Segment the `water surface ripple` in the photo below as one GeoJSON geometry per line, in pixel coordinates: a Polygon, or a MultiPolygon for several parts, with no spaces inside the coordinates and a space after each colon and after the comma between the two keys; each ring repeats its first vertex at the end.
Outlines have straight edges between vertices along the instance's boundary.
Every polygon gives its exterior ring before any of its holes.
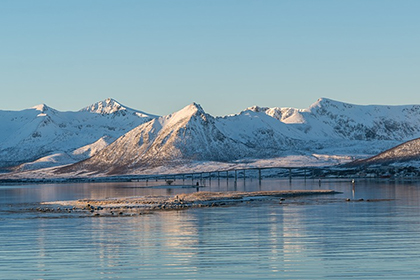
{"type": "MultiPolygon", "coordinates": [[[[102,198],[157,194],[166,195],[196,191],[196,188],[145,188],[144,182],[129,183],[63,184],[11,186],[0,186],[0,279],[244,279],[418,279],[420,272],[419,260],[420,256],[420,186],[419,182],[385,181],[357,181],[354,189],[348,180],[338,181],[323,180],[321,187],[343,192],[337,195],[287,199],[280,205],[278,200],[244,203],[229,207],[199,208],[176,211],[162,211],[134,217],[92,217],[88,215],[31,212],[41,201],[72,200],[82,198],[102,198]]],[[[261,185],[255,180],[240,181],[236,184],[225,180],[208,182],[205,190],[214,191],[236,190],[241,191],[296,189],[320,189],[318,180],[287,182],[286,180],[263,180],[261,185]]]]}

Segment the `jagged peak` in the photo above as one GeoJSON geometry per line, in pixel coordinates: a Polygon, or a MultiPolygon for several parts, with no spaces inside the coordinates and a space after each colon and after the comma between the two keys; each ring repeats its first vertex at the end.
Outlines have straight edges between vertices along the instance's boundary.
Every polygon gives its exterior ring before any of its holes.
{"type": "Polygon", "coordinates": [[[113,114],[117,112],[127,112],[135,114],[140,117],[148,117],[153,118],[157,117],[157,116],[149,114],[146,113],[138,110],[132,109],[123,105],[114,99],[112,98],[107,98],[107,99],[95,103],[91,105],[80,110],[81,111],[95,113],[105,115],[113,114]]]}
{"type": "Polygon", "coordinates": [[[194,102],[193,103],[188,105],[174,114],[181,115],[186,115],[184,116],[200,114],[206,114],[201,105],[194,102]]]}
{"type": "Polygon", "coordinates": [[[38,112],[38,117],[45,117],[56,114],[58,111],[50,107],[45,104],[42,103],[42,104],[37,105],[31,108],[32,109],[38,112]]]}
{"type": "Polygon", "coordinates": [[[194,103],[188,105],[183,108],[182,109],[171,114],[166,116],[162,116],[159,120],[160,123],[164,125],[166,124],[170,124],[177,123],[182,120],[183,122],[188,121],[194,117],[194,116],[198,116],[206,120],[208,115],[209,116],[203,109],[200,105],[194,102],[194,103]]]}
{"type": "Polygon", "coordinates": [[[245,111],[249,111],[258,112],[256,113],[261,112],[265,112],[270,108],[266,107],[262,107],[255,105],[250,107],[249,107],[244,110],[245,111]]]}
{"type": "Polygon", "coordinates": [[[51,108],[45,104],[43,103],[32,107],[31,109],[34,109],[41,112],[42,113],[43,113],[52,109],[53,108],[51,108]]]}
{"type": "Polygon", "coordinates": [[[110,114],[114,113],[118,111],[126,111],[128,108],[124,106],[115,100],[111,98],[107,98],[107,99],[95,103],[91,105],[80,110],[81,111],[86,111],[94,113],[105,114],[110,114]]]}

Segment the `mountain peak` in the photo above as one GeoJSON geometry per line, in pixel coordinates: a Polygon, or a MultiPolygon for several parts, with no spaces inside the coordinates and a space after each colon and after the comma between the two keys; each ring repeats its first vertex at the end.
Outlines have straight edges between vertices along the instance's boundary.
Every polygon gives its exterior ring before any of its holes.
{"type": "Polygon", "coordinates": [[[192,104],[188,105],[179,111],[178,110],[177,114],[188,115],[205,114],[205,112],[201,106],[201,105],[198,104],[194,102],[192,104]]]}
{"type": "Polygon", "coordinates": [[[94,113],[104,115],[108,115],[120,112],[124,115],[127,113],[134,114],[138,116],[138,117],[147,118],[154,118],[158,117],[158,116],[146,113],[138,110],[132,109],[123,105],[114,99],[112,98],[107,98],[106,100],[100,101],[82,109],[79,111],[94,113]]]}
{"type": "Polygon", "coordinates": [[[322,107],[327,106],[332,104],[336,105],[338,104],[342,104],[342,102],[337,101],[327,98],[321,97],[323,98],[320,98],[314,103],[309,107],[311,108],[318,107],[322,107]]]}
{"type": "Polygon", "coordinates": [[[193,102],[193,103],[188,106],[190,106],[196,110],[197,112],[201,113],[205,113],[204,109],[202,108],[200,104],[193,102]]]}
{"type": "Polygon", "coordinates": [[[37,105],[31,108],[32,109],[39,112],[38,115],[38,117],[42,117],[53,114],[57,114],[55,113],[59,112],[43,103],[38,105],[37,105]]]}
{"type": "Polygon", "coordinates": [[[180,110],[173,113],[169,115],[163,116],[159,118],[161,123],[165,125],[178,123],[179,124],[183,123],[184,124],[188,122],[192,119],[198,117],[203,118],[201,119],[206,119],[208,115],[205,112],[200,105],[195,102],[191,104],[186,106],[180,110]]]}
{"type": "Polygon", "coordinates": [[[324,111],[329,111],[330,113],[343,114],[344,111],[359,109],[368,106],[361,105],[357,105],[349,103],[342,102],[327,98],[319,98],[316,102],[311,105],[307,110],[312,112],[320,110],[323,112],[324,111]]]}
{"type": "Polygon", "coordinates": [[[262,107],[255,105],[254,106],[246,108],[245,111],[252,111],[257,113],[260,112],[265,112],[270,108],[266,107],[262,107]]]}
{"type": "Polygon", "coordinates": [[[84,111],[101,114],[110,114],[114,113],[118,111],[125,111],[128,109],[115,100],[111,98],[107,98],[106,100],[100,101],[89,106],[79,111],[84,111]]]}
{"type": "Polygon", "coordinates": [[[45,104],[43,103],[38,105],[37,105],[31,108],[32,109],[34,109],[41,112],[42,113],[43,113],[49,110],[50,109],[52,109],[45,104]]]}

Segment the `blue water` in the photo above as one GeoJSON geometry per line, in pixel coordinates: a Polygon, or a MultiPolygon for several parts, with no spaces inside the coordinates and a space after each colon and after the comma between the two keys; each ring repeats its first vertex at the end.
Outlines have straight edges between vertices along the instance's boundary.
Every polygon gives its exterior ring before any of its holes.
{"type": "Polygon", "coordinates": [[[241,191],[294,189],[335,189],[342,194],[292,199],[287,199],[281,204],[276,200],[245,203],[227,207],[200,208],[177,211],[164,211],[133,217],[92,217],[88,215],[42,213],[31,210],[43,201],[70,200],[82,198],[99,198],[144,195],[172,195],[184,192],[194,192],[196,188],[162,187],[162,182],[152,182],[157,187],[146,186],[144,182],[133,183],[71,184],[8,186],[0,186],[0,279],[326,279],[420,279],[420,182],[369,181],[357,180],[354,189],[348,180],[339,181],[325,180],[320,185],[317,180],[298,181],[276,180],[263,180],[261,185],[255,180],[240,180],[236,183],[214,180],[201,190],[214,191],[236,190],[241,191]]]}

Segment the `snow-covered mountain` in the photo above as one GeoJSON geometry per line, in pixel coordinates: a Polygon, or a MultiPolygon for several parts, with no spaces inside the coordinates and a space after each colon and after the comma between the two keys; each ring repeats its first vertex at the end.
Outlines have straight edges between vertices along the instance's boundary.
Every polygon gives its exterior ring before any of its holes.
{"type": "Polygon", "coordinates": [[[43,104],[21,111],[0,111],[0,162],[0,166],[12,166],[25,163],[21,168],[35,168],[39,165],[43,167],[63,163],[72,163],[86,158],[113,141],[133,128],[156,117],[156,116],[124,107],[116,101],[109,98],[76,112],[60,112],[43,104]],[[85,151],[81,151],[82,147],[86,147],[85,151]]]}
{"type": "Polygon", "coordinates": [[[385,151],[379,154],[369,158],[355,161],[349,164],[351,166],[381,165],[398,164],[412,162],[416,166],[418,166],[420,162],[420,138],[416,138],[418,139],[411,140],[392,148],[385,151]]]}
{"type": "Polygon", "coordinates": [[[64,173],[85,170],[110,174],[131,172],[158,166],[183,164],[187,162],[208,161],[231,162],[242,160],[262,159],[297,155],[308,156],[316,154],[333,156],[337,155],[352,156],[371,155],[392,147],[403,141],[420,136],[420,106],[364,106],[348,104],[326,99],[320,99],[307,109],[301,110],[289,108],[271,108],[251,107],[238,114],[215,118],[204,112],[201,106],[194,103],[173,114],[154,119],[135,128],[87,160],[60,170],[64,173]]]}
{"type": "Polygon", "coordinates": [[[65,168],[61,172],[86,170],[96,172],[121,173],[137,171],[159,166],[174,166],[185,163],[216,162],[232,163],[249,162],[255,160],[280,158],[301,156],[305,158],[321,159],[360,158],[372,156],[406,141],[420,137],[420,105],[392,106],[371,105],[367,106],[349,104],[322,98],[306,109],[251,107],[237,114],[223,117],[214,117],[206,113],[199,105],[194,103],[170,115],[159,117],[126,107],[111,99],[101,101],[76,112],[60,112],[43,104],[23,111],[0,111],[0,166],[21,165],[14,170],[29,170],[78,162],[65,168]]]}
{"type": "Polygon", "coordinates": [[[132,115],[137,116],[141,118],[154,118],[158,116],[153,115],[126,107],[119,103],[115,100],[111,98],[93,104],[79,111],[80,112],[87,112],[105,115],[121,116],[132,115]]]}
{"type": "Polygon", "coordinates": [[[375,105],[368,105],[366,106],[344,103],[325,98],[321,98],[307,109],[281,108],[262,108],[255,106],[248,109],[257,112],[263,112],[277,119],[283,123],[291,125],[309,137],[314,140],[331,139],[364,140],[368,141],[373,140],[391,140],[402,141],[420,136],[420,105],[391,106],[375,105]]]}
{"type": "Polygon", "coordinates": [[[234,156],[240,155],[243,144],[226,137],[215,125],[215,118],[205,113],[200,105],[194,103],[173,114],[154,119],[137,127],[130,131],[89,159],[69,167],[66,167],[62,170],[66,172],[79,170],[104,171],[111,173],[123,173],[134,168],[151,167],[167,164],[181,163],[187,160],[205,161],[206,160],[225,161],[230,159],[234,156]]]}

